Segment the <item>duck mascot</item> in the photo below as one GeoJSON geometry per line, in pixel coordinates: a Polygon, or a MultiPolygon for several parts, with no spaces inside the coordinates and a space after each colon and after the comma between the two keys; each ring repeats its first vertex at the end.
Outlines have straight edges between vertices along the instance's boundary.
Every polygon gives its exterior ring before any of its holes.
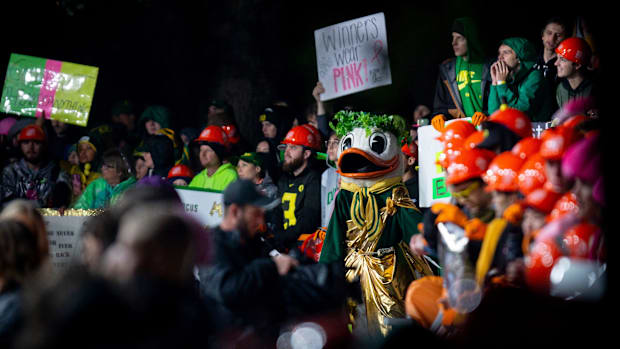
{"type": "Polygon", "coordinates": [[[406,123],[402,117],[395,115],[374,115],[363,112],[340,111],[334,117],[338,126],[330,125],[340,137],[337,166],[341,177],[341,185],[327,230],[319,261],[324,264],[343,260],[347,269],[346,276],[348,282],[360,281],[362,304],[349,304],[351,320],[354,328],[366,328],[370,337],[386,336],[392,328],[389,319],[406,317],[404,302],[407,288],[412,281],[433,273],[424,259],[411,253],[408,246],[411,236],[418,233],[418,224],[423,219],[419,209],[414,205],[402,180],[405,164],[399,140],[407,136],[406,123]]]}

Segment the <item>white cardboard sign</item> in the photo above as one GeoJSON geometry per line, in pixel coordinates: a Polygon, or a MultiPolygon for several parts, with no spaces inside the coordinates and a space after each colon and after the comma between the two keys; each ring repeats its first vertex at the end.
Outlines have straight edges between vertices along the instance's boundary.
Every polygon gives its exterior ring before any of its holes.
{"type": "Polygon", "coordinates": [[[323,101],[381,86],[392,84],[388,52],[387,35],[384,12],[344,22],[319,29],[314,31],[318,75],[326,91],[320,96],[323,101]]]}
{"type": "Polygon", "coordinates": [[[197,189],[176,187],[176,190],[182,201],[186,212],[198,220],[204,226],[209,227],[213,227],[220,224],[224,213],[223,200],[223,194],[220,192],[214,192],[201,190],[197,189]]]}

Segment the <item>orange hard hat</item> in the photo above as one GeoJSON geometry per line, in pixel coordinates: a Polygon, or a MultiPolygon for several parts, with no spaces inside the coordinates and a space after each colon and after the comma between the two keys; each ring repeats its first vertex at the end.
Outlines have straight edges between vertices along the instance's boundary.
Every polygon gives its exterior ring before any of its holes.
{"type": "Polygon", "coordinates": [[[491,115],[488,121],[498,123],[503,125],[520,137],[523,138],[532,137],[532,131],[531,122],[529,118],[526,114],[519,110],[502,105],[499,110],[498,110],[491,115]]]}
{"type": "Polygon", "coordinates": [[[584,39],[576,37],[571,37],[562,41],[557,47],[555,51],[558,55],[572,62],[583,65],[589,65],[592,52],[590,46],[584,39]]]}
{"type": "Polygon", "coordinates": [[[573,192],[568,192],[563,195],[558,199],[553,208],[550,214],[546,217],[546,221],[549,222],[556,220],[568,214],[577,214],[579,210],[576,196],[573,192]]]}
{"type": "Polygon", "coordinates": [[[521,159],[526,160],[532,155],[538,153],[541,144],[541,140],[537,138],[531,137],[527,137],[519,141],[512,149],[512,153],[520,157],[521,159]]]}
{"type": "Polygon", "coordinates": [[[532,208],[544,214],[549,214],[552,210],[555,204],[561,196],[561,194],[545,188],[540,188],[528,193],[523,202],[524,206],[532,208]]]}
{"type": "Polygon", "coordinates": [[[24,127],[20,132],[18,136],[18,141],[29,141],[27,140],[42,142],[46,142],[46,135],[42,128],[37,125],[32,124],[24,127]]]}
{"type": "Polygon", "coordinates": [[[449,165],[446,169],[447,174],[446,183],[449,184],[454,184],[463,182],[470,179],[481,177],[487,169],[491,160],[488,153],[476,148],[467,150],[462,149],[449,164],[449,165]]]}
{"type": "Polygon", "coordinates": [[[180,164],[173,166],[168,173],[167,178],[170,179],[178,177],[194,178],[194,174],[192,170],[187,166],[183,164],[180,164]]]}
{"type": "Polygon", "coordinates": [[[446,126],[442,133],[437,139],[442,142],[444,146],[444,149],[452,149],[457,148],[462,146],[466,138],[471,134],[476,132],[475,126],[469,122],[465,120],[456,120],[446,125],[446,126]]]}
{"type": "Polygon", "coordinates": [[[413,142],[409,144],[404,144],[401,149],[402,153],[408,157],[413,157],[417,158],[418,153],[418,149],[417,145],[413,142]]]}
{"type": "Polygon", "coordinates": [[[437,163],[438,164],[445,169],[447,169],[455,158],[461,154],[461,152],[462,148],[457,148],[455,149],[446,149],[442,152],[440,153],[438,158],[437,163]]]}
{"type": "Polygon", "coordinates": [[[518,174],[523,164],[523,159],[509,151],[507,151],[498,155],[492,160],[483,176],[482,177],[487,185],[485,189],[488,191],[497,191],[512,192],[518,190],[518,174]]]}
{"type": "Polygon", "coordinates": [[[575,115],[570,117],[564,121],[561,125],[562,127],[566,127],[574,129],[574,128],[578,126],[583,122],[589,120],[587,119],[589,118],[584,115],[578,114],[580,115],[575,115]]]}
{"type": "Polygon", "coordinates": [[[474,148],[485,139],[485,135],[484,131],[476,131],[467,137],[464,142],[463,147],[467,149],[472,149],[474,148]]]}
{"type": "Polygon", "coordinates": [[[315,150],[320,150],[320,139],[314,131],[312,126],[307,124],[295,126],[288,132],[285,138],[281,143],[284,144],[300,145],[311,148],[315,150]]]}
{"type": "Polygon", "coordinates": [[[436,319],[440,311],[439,300],[443,294],[443,278],[438,276],[426,276],[412,282],[407,289],[405,301],[405,308],[406,314],[419,323],[424,328],[429,329],[436,319]]]}
{"type": "Polygon", "coordinates": [[[576,225],[567,230],[564,234],[563,239],[563,246],[568,250],[571,257],[582,258],[591,258],[596,244],[597,236],[600,232],[600,228],[598,226],[585,222],[576,225]]]}
{"type": "Polygon", "coordinates": [[[208,142],[217,143],[221,145],[228,146],[228,137],[224,131],[221,127],[212,125],[213,126],[207,126],[200,134],[198,138],[193,141],[196,142],[208,142]]]}
{"type": "Polygon", "coordinates": [[[545,160],[540,154],[532,154],[524,163],[519,171],[517,178],[518,186],[520,192],[526,195],[539,188],[543,187],[546,181],[545,160]]]}
{"type": "Polygon", "coordinates": [[[236,127],[234,124],[229,124],[221,126],[222,130],[227,134],[228,140],[231,144],[237,144],[240,140],[240,136],[236,127]]]}
{"type": "Polygon", "coordinates": [[[541,138],[540,154],[547,160],[560,160],[570,145],[580,138],[578,133],[571,127],[560,126],[555,128],[547,129],[542,133],[541,138]]]}
{"type": "Polygon", "coordinates": [[[543,292],[548,292],[550,285],[550,278],[551,271],[557,259],[563,255],[561,248],[555,240],[551,239],[543,239],[535,242],[533,247],[525,259],[525,277],[527,285],[532,289],[543,292]]]}

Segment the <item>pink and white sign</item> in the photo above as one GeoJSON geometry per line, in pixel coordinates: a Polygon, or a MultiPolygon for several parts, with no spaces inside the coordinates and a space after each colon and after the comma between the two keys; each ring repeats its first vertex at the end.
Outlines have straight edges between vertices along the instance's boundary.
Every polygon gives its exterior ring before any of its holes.
{"type": "Polygon", "coordinates": [[[338,24],[315,30],[315,44],[317,59],[318,76],[325,89],[325,93],[321,94],[321,100],[328,100],[381,86],[392,84],[388,53],[387,34],[384,13],[378,13],[372,15],[344,22],[338,24]]]}

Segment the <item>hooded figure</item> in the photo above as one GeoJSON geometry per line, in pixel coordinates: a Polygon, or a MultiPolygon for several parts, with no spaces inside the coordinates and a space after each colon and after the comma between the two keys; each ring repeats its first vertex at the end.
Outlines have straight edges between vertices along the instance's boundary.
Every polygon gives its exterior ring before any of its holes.
{"type": "Polygon", "coordinates": [[[265,108],[263,112],[259,117],[259,121],[262,126],[263,135],[273,148],[276,148],[285,137],[288,132],[292,127],[294,119],[292,112],[289,107],[287,107],[276,105],[272,105],[272,106],[265,108]],[[274,135],[268,131],[272,124],[276,129],[274,135]]]}
{"type": "Polygon", "coordinates": [[[165,107],[157,105],[153,105],[146,108],[142,114],[139,120],[139,128],[140,132],[144,132],[147,134],[154,134],[160,129],[165,128],[169,128],[170,124],[171,115],[170,110],[165,107]],[[150,121],[152,121],[160,125],[158,129],[149,130],[149,125],[146,123],[150,121]]]}
{"type": "Polygon", "coordinates": [[[553,101],[550,88],[542,73],[534,68],[537,58],[536,51],[533,44],[526,39],[517,37],[503,40],[500,44],[500,59],[507,63],[511,72],[505,82],[499,82],[495,85],[491,85],[488,106],[488,116],[498,110],[504,98],[508,106],[519,110],[527,114],[531,120],[536,122],[547,121],[551,119],[553,105],[553,101]],[[514,66],[507,62],[507,59],[503,58],[501,52],[504,46],[508,47],[516,54],[514,66]]]}
{"type": "Polygon", "coordinates": [[[349,283],[359,279],[363,303],[352,310],[355,321],[354,327],[367,327],[369,336],[386,336],[392,327],[384,322],[387,318],[405,318],[404,300],[407,287],[411,281],[432,273],[426,261],[419,256],[412,255],[407,244],[412,235],[419,233],[417,226],[422,220],[422,215],[410,198],[402,179],[405,164],[399,139],[407,134],[405,122],[400,116],[377,116],[366,113],[340,112],[334,116],[339,122],[336,132],[340,137],[338,156],[338,171],[341,176],[341,186],[328,227],[320,258],[320,263],[330,263],[343,260],[347,269],[346,276],[349,283]]]}
{"type": "Polygon", "coordinates": [[[454,118],[471,117],[477,112],[486,112],[490,81],[490,64],[485,61],[485,56],[478,32],[478,28],[474,20],[468,17],[455,19],[452,28],[452,44],[456,57],[448,59],[440,65],[436,86],[433,110],[433,115],[443,114],[446,120],[454,118]],[[465,43],[461,42],[464,38],[465,43]]]}
{"type": "Polygon", "coordinates": [[[144,152],[150,153],[154,166],[151,170],[150,168],[148,175],[155,175],[161,177],[167,177],[169,171],[175,164],[175,157],[174,146],[171,140],[166,135],[157,135],[153,136],[149,136],[144,143],[144,152]]]}

